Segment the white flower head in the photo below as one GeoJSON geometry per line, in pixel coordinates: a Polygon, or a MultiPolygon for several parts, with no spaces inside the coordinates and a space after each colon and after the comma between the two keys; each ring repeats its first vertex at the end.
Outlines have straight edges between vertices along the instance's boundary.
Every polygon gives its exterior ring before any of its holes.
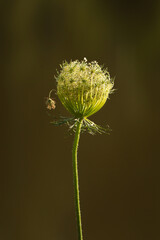
{"type": "Polygon", "coordinates": [[[61,66],[61,69],[56,78],[57,82],[57,92],[58,96],[62,103],[65,107],[71,114],[77,118],[86,118],[92,115],[101,109],[105,103],[109,95],[112,91],[114,83],[110,76],[108,71],[102,67],[95,61],[88,63],[85,57],[84,60],[80,61],[77,60],[68,62],[64,61],[61,66]]]}

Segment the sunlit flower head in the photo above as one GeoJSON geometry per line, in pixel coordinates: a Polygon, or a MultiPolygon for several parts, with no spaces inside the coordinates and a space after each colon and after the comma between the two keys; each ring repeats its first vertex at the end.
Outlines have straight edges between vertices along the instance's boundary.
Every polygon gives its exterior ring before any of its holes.
{"type": "Polygon", "coordinates": [[[57,82],[57,92],[58,96],[62,103],[69,112],[74,116],[78,118],[80,117],[85,118],[91,116],[102,108],[106,101],[113,88],[113,81],[110,77],[109,72],[98,64],[96,61],[88,62],[85,57],[84,60],[80,61],[77,60],[68,62],[64,61],[61,66],[61,69],[56,78],[57,82]]]}

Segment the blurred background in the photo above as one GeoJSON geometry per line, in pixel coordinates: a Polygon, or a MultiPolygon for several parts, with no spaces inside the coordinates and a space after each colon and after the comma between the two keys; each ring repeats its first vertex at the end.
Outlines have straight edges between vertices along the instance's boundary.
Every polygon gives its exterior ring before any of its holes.
{"type": "Polygon", "coordinates": [[[111,95],[105,106],[90,119],[101,125],[109,124],[112,130],[111,135],[100,135],[92,136],[85,133],[81,135],[79,151],[79,168],[81,203],[83,230],[85,240],[107,239],[112,240],[156,240],[160,239],[159,227],[160,223],[159,200],[159,139],[160,129],[159,124],[160,118],[159,97],[160,81],[159,77],[160,65],[160,1],[92,0],[71,1],[45,0],[18,0],[12,1],[2,0],[0,4],[1,19],[0,23],[1,35],[0,41],[1,55],[1,127],[0,194],[0,240],[77,240],[73,193],[71,149],[74,135],[70,136],[66,126],[56,127],[50,124],[52,116],[69,116],[55,95],[57,106],[55,111],[48,113],[45,106],[45,99],[51,89],[56,89],[55,75],[60,63],[64,60],[77,59],[81,60],[85,57],[90,61],[95,60],[107,67],[112,77],[116,77],[115,82],[115,93],[111,95]]]}

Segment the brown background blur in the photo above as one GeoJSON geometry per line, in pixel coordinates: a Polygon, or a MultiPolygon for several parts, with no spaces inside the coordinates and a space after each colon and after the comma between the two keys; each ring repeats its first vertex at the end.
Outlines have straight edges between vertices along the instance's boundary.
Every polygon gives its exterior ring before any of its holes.
{"type": "MultiPolygon", "coordinates": [[[[93,136],[86,134],[81,135],[79,154],[79,168],[81,203],[84,240],[160,240],[160,222],[158,194],[159,190],[159,159],[158,154],[160,146],[159,136],[160,130],[159,124],[160,116],[159,100],[160,82],[159,74],[160,68],[160,1],[119,1],[85,0],[77,1],[31,0],[11,1],[5,0],[0,2],[1,30],[1,99],[1,140],[0,197],[0,240],[77,240],[73,196],[71,152],[73,137],[68,135],[66,127],[55,127],[49,123],[52,117],[48,115],[44,103],[44,99],[52,88],[56,89],[56,84],[54,78],[60,63],[64,60],[77,59],[82,60],[85,56],[89,61],[96,60],[107,67],[112,77],[116,77],[115,84],[116,92],[112,94],[104,107],[92,119],[98,124],[104,125],[109,124],[113,131],[110,136],[104,135],[93,136]]],[[[69,115],[57,100],[57,107],[53,115],[69,115]]]]}

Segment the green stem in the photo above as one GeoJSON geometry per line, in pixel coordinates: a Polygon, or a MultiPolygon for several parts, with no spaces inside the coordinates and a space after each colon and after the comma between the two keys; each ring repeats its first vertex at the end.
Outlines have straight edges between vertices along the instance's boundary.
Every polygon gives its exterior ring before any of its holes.
{"type": "Polygon", "coordinates": [[[81,128],[83,120],[84,119],[79,119],[79,121],[77,123],[77,127],[75,135],[75,139],[74,140],[72,152],[73,166],[73,179],[74,185],[75,203],[76,213],[78,236],[78,240],[83,240],[82,229],[81,217],[80,204],[79,188],[78,173],[77,153],[78,147],[80,136],[81,128]]]}

